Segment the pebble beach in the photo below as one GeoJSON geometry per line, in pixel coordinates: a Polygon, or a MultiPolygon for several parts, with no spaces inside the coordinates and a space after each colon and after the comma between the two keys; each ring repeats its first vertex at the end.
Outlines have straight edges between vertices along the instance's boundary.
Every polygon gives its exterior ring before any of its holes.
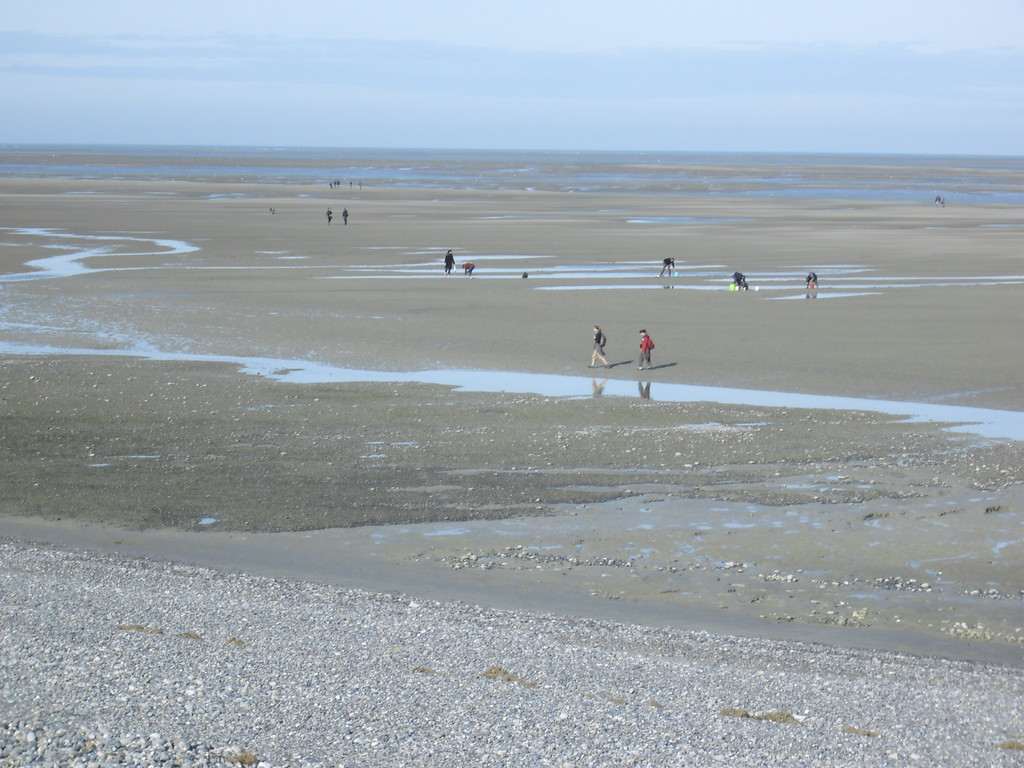
{"type": "Polygon", "coordinates": [[[881,652],[849,651],[797,642],[781,643],[453,604],[297,582],[225,574],[198,568],[11,543],[0,546],[3,619],[0,764],[15,766],[510,766],[901,766],[905,765],[1018,766],[1024,682],[1018,669],[881,652]]]}

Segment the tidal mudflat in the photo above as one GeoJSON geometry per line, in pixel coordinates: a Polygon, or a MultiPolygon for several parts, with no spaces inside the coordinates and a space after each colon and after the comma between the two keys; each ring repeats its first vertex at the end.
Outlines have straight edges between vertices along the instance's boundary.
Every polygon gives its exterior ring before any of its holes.
{"type": "Polygon", "coordinates": [[[1022,646],[1021,359],[1007,352],[1021,327],[1020,208],[1009,204],[813,200],[553,191],[439,189],[206,181],[5,178],[0,280],[5,487],[1,533],[321,580],[529,608],[776,636],[804,633],[833,644],[903,648],[1020,663],[1022,646]],[[592,324],[607,330],[612,369],[588,371],[592,324]],[[648,328],[657,343],[654,371],[635,370],[637,329],[648,328]],[[473,278],[441,274],[446,249],[477,265],[473,278]],[[727,291],[735,269],[744,270],[756,292],[727,291]],[[350,210],[349,225],[326,224],[326,208],[350,210]],[[276,564],[271,554],[285,540],[297,559],[276,564]],[[813,295],[802,283],[809,268],[821,277],[813,295]],[[671,277],[657,277],[667,255],[678,263],[671,277]],[[685,387],[704,388],[695,400],[675,395],[685,387]],[[337,374],[372,370],[375,380],[337,374]]]}

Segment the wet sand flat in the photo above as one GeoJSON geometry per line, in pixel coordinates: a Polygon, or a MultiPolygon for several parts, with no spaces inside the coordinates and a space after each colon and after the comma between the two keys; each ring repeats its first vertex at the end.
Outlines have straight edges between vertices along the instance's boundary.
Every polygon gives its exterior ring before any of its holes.
{"type": "Polygon", "coordinates": [[[800,408],[800,394],[838,395],[1021,411],[1024,369],[1012,349],[1022,324],[1019,208],[864,202],[373,188],[357,190],[236,183],[4,179],[0,185],[3,210],[0,340],[10,352],[46,345],[49,354],[6,354],[0,359],[6,480],[0,534],[360,586],[647,622],[858,645],[1021,663],[1022,570],[1021,441],[984,438],[882,414],[800,408]],[[579,394],[477,393],[412,382],[290,384],[241,373],[236,365],[183,359],[188,355],[247,357],[396,372],[441,369],[578,376],[579,394]],[[659,386],[684,383],[793,393],[789,407],[660,402],[659,386]],[[588,371],[591,326],[598,322],[609,335],[610,371],[588,371]],[[639,328],[655,337],[655,371],[635,370],[639,328]],[[473,278],[441,275],[446,249],[477,265],[473,278]],[[743,270],[756,291],[728,292],[729,274],[743,270]],[[802,282],[808,268],[817,271],[821,285],[810,299],[802,282]],[[627,383],[636,396],[607,396],[607,380],[627,383]],[[679,274],[659,280],[661,259],[672,256],[679,274]],[[142,349],[159,351],[165,361],[117,355],[142,349]],[[280,548],[293,553],[291,562],[259,554],[280,548]]]}

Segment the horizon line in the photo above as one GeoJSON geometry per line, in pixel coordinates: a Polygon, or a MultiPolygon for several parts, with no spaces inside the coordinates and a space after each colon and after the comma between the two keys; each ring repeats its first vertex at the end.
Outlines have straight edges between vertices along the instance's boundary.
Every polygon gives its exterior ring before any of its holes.
{"type": "Polygon", "coordinates": [[[1024,154],[998,154],[971,152],[918,152],[847,150],[696,149],[572,148],[482,147],[373,146],[308,144],[278,144],[172,143],[118,142],[69,142],[59,141],[37,142],[0,141],[0,151],[16,148],[109,148],[132,149],[221,149],[330,151],[339,152],[434,152],[562,154],[681,155],[710,155],[768,156],[773,155],[819,157],[839,156],[852,157],[989,158],[998,159],[1024,159],[1024,154]]]}

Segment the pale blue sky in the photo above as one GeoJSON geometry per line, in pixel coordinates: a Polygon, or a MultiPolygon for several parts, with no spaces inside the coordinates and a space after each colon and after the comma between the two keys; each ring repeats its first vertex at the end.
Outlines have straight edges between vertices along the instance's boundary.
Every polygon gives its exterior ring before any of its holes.
{"type": "Polygon", "coordinates": [[[291,1],[181,0],[156,4],[113,0],[37,0],[12,4],[0,17],[0,143],[228,144],[292,146],[854,152],[1024,155],[1024,0],[715,0],[526,0],[499,4],[482,0],[295,0],[291,1]]]}

